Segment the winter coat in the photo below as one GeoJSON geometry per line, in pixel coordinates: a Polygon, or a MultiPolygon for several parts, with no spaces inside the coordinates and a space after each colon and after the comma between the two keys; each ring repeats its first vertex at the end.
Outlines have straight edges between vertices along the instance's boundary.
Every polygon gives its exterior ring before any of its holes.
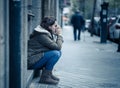
{"type": "Polygon", "coordinates": [[[71,24],[72,24],[74,28],[82,28],[84,26],[85,22],[83,18],[79,13],[75,13],[71,18],[71,24]]]}
{"type": "Polygon", "coordinates": [[[63,41],[63,37],[61,35],[57,35],[57,37],[55,41],[54,38],[52,34],[46,30],[39,26],[37,26],[33,32],[29,40],[28,41],[28,60],[27,58],[28,64],[28,68],[29,68],[42,58],[44,56],[44,52],[46,52],[52,50],[61,50],[62,45],[63,41]]]}

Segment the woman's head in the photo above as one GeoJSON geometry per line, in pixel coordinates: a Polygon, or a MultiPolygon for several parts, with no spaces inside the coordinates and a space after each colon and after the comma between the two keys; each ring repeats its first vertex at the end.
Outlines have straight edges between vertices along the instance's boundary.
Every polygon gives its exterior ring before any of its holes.
{"type": "Polygon", "coordinates": [[[49,31],[50,31],[50,28],[49,27],[55,24],[56,20],[54,17],[44,17],[40,24],[40,26],[49,31]]]}

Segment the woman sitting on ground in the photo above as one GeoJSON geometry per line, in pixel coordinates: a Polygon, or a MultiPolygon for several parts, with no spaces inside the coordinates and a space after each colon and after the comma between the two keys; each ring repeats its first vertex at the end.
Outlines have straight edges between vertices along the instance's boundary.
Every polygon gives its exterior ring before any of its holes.
{"type": "Polygon", "coordinates": [[[34,30],[30,37],[29,41],[28,42],[28,68],[31,69],[38,69],[42,70],[42,74],[40,78],[40,83],[53,84],[58,84],[59,80],[59,78],[55,77],[52,73],[52,71],[54,67],[54,66],[57,62],[59,59],[61,55],[61,51],[63,40],[62,33],[61,35],[62,30],[60,26],[57,23],[55,18],[51,17],[46,17],[41,21],[40,25],[37,26],[34,30]]]}

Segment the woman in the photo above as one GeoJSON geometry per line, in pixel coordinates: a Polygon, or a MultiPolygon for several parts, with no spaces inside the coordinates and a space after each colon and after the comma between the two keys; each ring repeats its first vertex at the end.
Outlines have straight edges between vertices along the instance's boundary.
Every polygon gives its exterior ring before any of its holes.
{"type": "Polygon", "coordinates": [[[54,66],[57,62],[61,55],[61,51],[60,51],[62,47],[63,39],[62,35],[61,34],[62,31],[60,27],[57,23],[55,18],[51,17],[47,17],[43,18],[42,22],[36,27],[31,35],[29,40],[28,43],[28,68],[31,69],[38,69],[42,70],[42,74],[40,79],[40,83],[53,84],[58,84],[59,80],[59,78],[55,77],[52,73],[52,71],[54,67],[54,66]]]}

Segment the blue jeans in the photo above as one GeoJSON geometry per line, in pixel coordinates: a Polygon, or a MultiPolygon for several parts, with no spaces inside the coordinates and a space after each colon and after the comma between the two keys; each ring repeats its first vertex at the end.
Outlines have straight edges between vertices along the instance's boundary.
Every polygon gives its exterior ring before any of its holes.
{"type": "Polygon", "coordinates": [[[74,37],[74,40],[78,40],[76,39],[80,40],[81,32],[81,28],[79,26],[78,28],[74,27],[73,33],[74,37]]]}
{"type": "Polygon", "coordinates": [[[61,51],[56,50],[52,50],[52,51],[45,52],[43,57],[35,64],[32,66],[32,69],[38,69],[44,67],[45,67],[46,70],[52,70],[54,66],[57,62],[59,59],[61,55],[61,51]]]}

